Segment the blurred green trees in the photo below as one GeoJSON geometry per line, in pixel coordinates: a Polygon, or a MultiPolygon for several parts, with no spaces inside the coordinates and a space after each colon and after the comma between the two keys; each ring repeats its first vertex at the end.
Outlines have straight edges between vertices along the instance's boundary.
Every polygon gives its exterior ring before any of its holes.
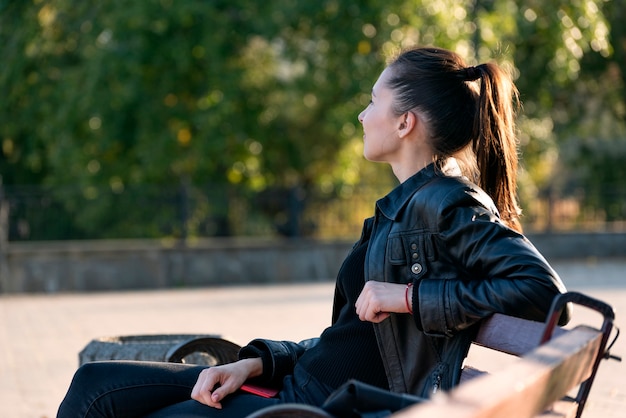
{"type": "Polygon", "coordinates": [[[210,215],[227,223],[233,210],[229,190],[236,189],[252,196],[272,190],[313,190],[329,196],[344,196],[358,183],[392,184],[385,167],[364,164],[360,153],[361,129],[355,116],[367,102],[371,87],[387,58],[403,46],[434,44],[455,50],[474,63],[494,58],[513,69],[525,105],[520,125],[526,171],[522,184],[522,196],[529,202],[542,191],[566,193],[584,186],[587,204],[607,209],[607,218],[619,218],[625,209],[600,192],[606,187],[623,187],[626,171],[621,161],[625,153],[625,35],[620,23],[626,15],[616,2],[555,0],[434,0],[345,1],[251,0],[111,0],[89,1],[56,0],[0,1],[0,142],[0,168],[5,184],[39,184],[52,187],[65,212],[87,236],[159,236],[159,223],[178,214],[135,201],[132,190],[149,185],[155,194],[171,191],[173,200],[209,183],[225,197],[195,207],[187,220],[210,215]],[[63,191],[70,186],[79,186],[81,198],[64,198],[63,191]]]}

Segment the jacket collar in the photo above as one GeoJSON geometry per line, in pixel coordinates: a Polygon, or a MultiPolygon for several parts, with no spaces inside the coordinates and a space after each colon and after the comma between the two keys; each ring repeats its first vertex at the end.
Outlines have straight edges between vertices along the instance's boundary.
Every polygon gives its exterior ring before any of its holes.
{"type": "Polygon", "coordinates": [[[435,177],[447,176],[454,177],[462,176],[461,170],[455,158],[449,158],[438,164],[432,163],[422,169],[392,190],[389,194],[377,201],[376,205],[378,210],[386,217],[395,221],[400,211],[417,191],[435,177]]]}

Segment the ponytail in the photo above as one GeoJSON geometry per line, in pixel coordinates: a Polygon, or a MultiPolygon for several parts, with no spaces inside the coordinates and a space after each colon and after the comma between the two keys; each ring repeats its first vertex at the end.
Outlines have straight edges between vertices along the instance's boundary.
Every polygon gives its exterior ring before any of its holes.
{"type": "Polygon", "coordinates": [[[517,184],[518,155],[514,119],[514,105],[518,103],[518,92],[508,76],[496,64],[488,63],[466,69],[468,79],[472,77],[477,73],[481,81],[478,102],[478,108],[474,118],[474,131],[473,150],[476,157],[478,172],[478,185],[482,188],[491,196],[499,211],[502,219],[513,229],[523,232],[519,219],[521,212],[516,196],[517,184]]]}

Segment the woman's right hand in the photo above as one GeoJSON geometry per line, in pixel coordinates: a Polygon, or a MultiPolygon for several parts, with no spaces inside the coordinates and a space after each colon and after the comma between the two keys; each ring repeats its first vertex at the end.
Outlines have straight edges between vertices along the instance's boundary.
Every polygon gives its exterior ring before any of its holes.
{"type": "Polygon", "coordinates": [[[261,375],[262,371],[262,362],[260,358],[249,358],[240,360],[236,362],[212,367],[202,370],[192,391],[191,398],[201,403],[218,409],[222,409],[221,400],[228,395],[236,391],[250,378],[261,375]]]}

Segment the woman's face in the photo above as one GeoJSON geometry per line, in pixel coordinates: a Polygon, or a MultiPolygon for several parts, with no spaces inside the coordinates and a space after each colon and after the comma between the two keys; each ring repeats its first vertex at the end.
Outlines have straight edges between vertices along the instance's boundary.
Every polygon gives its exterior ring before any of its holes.
{"type": "Polygon", "coordinates": [[[374,86],[372,90],[371,100],[367,107],[359,114],[358,119],[362,124],[364,132],[364,154],[365,158],[371,161],[391,163],[399,149],[399,139],[397,133],[400,122],[400,117],[395,116],[392,111],[392,105],[393,93],[387,86],[387,81],[390,76],[390,69],[385,69],[381,74],[374,86]]]}

